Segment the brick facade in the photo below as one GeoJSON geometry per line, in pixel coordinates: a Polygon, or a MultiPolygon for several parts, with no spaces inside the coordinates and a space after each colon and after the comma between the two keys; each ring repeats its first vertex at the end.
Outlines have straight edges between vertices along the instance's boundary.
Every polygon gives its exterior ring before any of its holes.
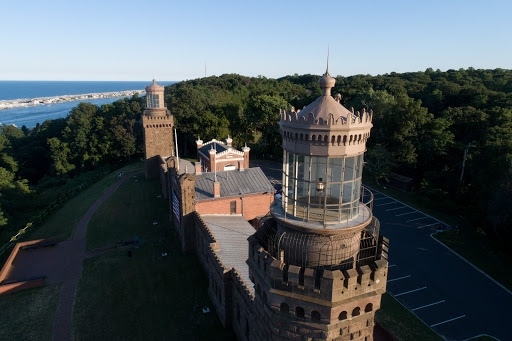
{"type": "Polygon", "coordinates": [[[269,211],[269,205],[273,202],[274,198],[272,193],[257,193],[259,194],[248,195],[241,197],[234,197],[220,198],[212,200],[203,200],[196,202],[196,211],[200,214],[241,214],[247,221],[266,215],[269,211]],[[235,204],[235,213],[232,212],[233,201],[235,204]]]}

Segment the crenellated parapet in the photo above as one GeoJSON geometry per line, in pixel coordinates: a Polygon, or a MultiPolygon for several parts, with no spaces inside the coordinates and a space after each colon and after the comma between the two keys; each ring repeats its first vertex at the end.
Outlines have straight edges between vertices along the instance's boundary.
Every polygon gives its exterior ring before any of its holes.
{"type": "Polygon", "coordinates": [[[370,136],[370,132],[372,125],[373,112],[365,110],[354,112],[354,108],[334,114],[332,113],[316,116],[312,110],[306,113],[302,111],[293,109],[287,110],[281,109],[280,116],[280,132],[282,136],[282,144],[283,148],[290,152],[307,155],[332,156],[355,155],[365,152],[366,147],[366,142],[370,136]]]}
{"type": "Polygon", "coordinates": [[[273,288],[320,299],[330,301],[335,301],[350,297],[357,295],[363,295],[369,292],[380,291],[384,292],[386,287],[387,269],[388,264],[383,250],[381,257],[368,265],[360,266],[346,270],[319,270],[308,268],[303,268],[292,265],[287,265],[283,262],[276,259],[257,243],[252,249],[249,255],[249,262],[251,262],[264,274],[273,288]]]}
{"type": "Polygon", "coordinates": [[[234,287],[239,293],[243,293],[242,297],[248,302],[246,303],[251,303],[253,302],[255,298],[254,294],[250,291],[249,287],[247,284],[236,269],[237,268],[232,268],[231,272],[232,276],[232,279],[234,287]]]}
{"type": "Polygon", "coordinates": [[[295,110],[294,106],[290,110],[280,109],[280,122],[286,123],[287,122],[293,123],[293,125],[307,125],[308,127],[314,125],[320,126],[324,125],[333,126],[345,126],[349,127],[364,126],[372,123],[373,111],[367,111],[364,107],[361,112],[354,112],[354,107],[345,115],[336,116],[330,112],[327,119],[320,118],[316,118],[313,112],[310,112],[306,115],[300,115],[301,110],[295,110]]]}

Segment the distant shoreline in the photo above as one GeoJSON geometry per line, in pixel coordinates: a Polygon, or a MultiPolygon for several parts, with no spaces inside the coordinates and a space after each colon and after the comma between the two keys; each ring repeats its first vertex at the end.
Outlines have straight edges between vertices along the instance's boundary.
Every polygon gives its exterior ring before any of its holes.
{"type": "Polygon", "coordinates": [[[25,99],[4,100],[0,100],[0,110],[24,107],[29,107],[41,105],[47,105],[56,103],[60,103],[85,100],[106,98],[125,97],[130,97],[137,93],[140,95],[145,95],[145,90],[127,90],[123,91],[119,91],[98,93],[94,93],[75,95],[66,95],[46,97],[41,97],[25,99]]]}

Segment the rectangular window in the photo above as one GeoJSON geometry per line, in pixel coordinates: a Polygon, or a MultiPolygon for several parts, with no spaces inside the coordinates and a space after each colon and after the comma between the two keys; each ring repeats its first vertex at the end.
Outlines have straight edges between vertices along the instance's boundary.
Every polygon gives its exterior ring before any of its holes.
{"type": "Polygon", "coordinates": [[[231,214],[236,214],[236,201],[232,201],[231,200],[230,205],[231,214]]]}

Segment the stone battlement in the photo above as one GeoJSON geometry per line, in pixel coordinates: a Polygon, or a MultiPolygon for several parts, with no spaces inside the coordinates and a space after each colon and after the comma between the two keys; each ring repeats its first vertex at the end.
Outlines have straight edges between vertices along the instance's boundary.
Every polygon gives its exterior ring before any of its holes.
{"type": "MultiPolygon", "coordinates": [[[[380,252],[375,261],[365,265],[346,270],[319,270],[308,268],[302,268],[292,265],[288,265],[269,254],[252,236],[249,244],[252,245],[249,255],[249,262],[263,274],[272,287],[276,289],[310,297],[333,302],[375,292],[384,293],[386,286],[388,265],[387,258],[387,245],[379,247],[380,252]]],[[[380,244],[387,244],[387,239],[381,237],[380,244]]]]}
{"type": "Polygon", "coordinates": [[[161,116],[151,116],[143,115],[143,121],[163,121],[172,120],[172,116],[171,115],[161,116]]]}
{"type": "Polygon", "coordinates": [[[250,291],[248,286],[243,279],[239,273],[236,269],[237,268],[232,268],[231,272],[232,276],[233,284],[234,286],[239,288],[241,292],[245,293],[244,297],[251,301],[254,301],[255,297],[253,293],[250,291]]]}
{"type": "Polygon", "coordinates": [[[361,112],[357,111],[356,113],[352,107],[351,112],[346,116],[340,116],[336,118],[331,113],[326,121],[322,118],[316,119],[313,113],[310,112],[307,116],[298,117],[300,110],[295,110],[292,106],[291,110],[280,109],[280,121],[293,123],[294,125],[301,124],[309,126],[312,125],[345,126],[349,127],[358,125],[362,126],[371,125],[373,114],[372,110],[367,112],[365,108],[361,112]]]}

